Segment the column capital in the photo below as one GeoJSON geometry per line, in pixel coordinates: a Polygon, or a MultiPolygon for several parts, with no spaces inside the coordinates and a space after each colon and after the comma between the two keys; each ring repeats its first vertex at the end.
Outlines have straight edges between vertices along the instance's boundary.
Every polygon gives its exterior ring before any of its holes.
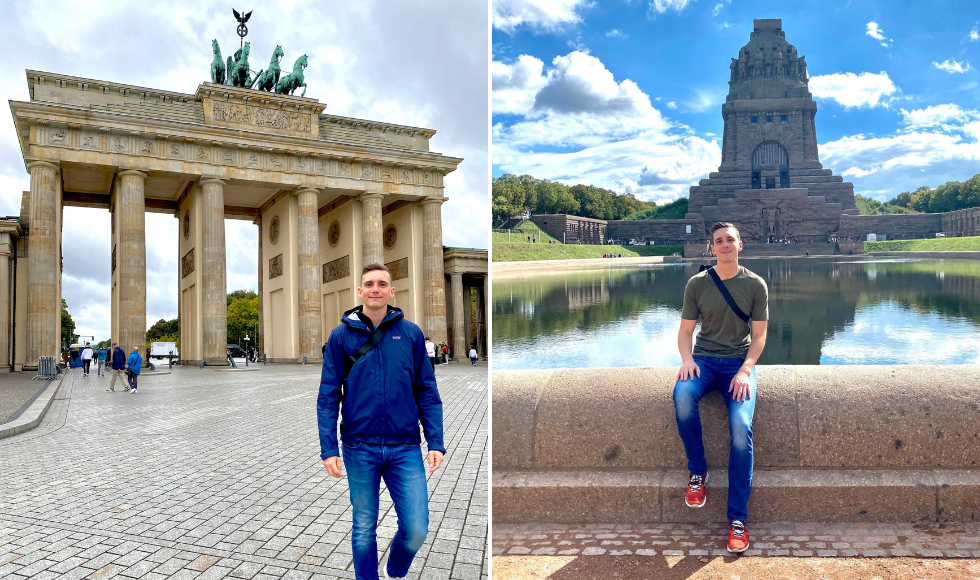
{"type": "Polygon", "coordinates": [[[126,169],[121,171],[116,174],[120,177],[132,176],[136,176],[145,179],[148,175],[142,171],[130,169],[126,169]]]}
{"type": "Polygon", "coordinates": [[[312,193],[317,194],[322,193],[320,189],[308,186],[302,186],[290,192],[293,195],[298,196],[303,193],[312,193]]]}
{"type": "Polygon", "coordinates": [[[365,192],[358,195],[357,198],[360,200],[381,199],[385,197],[384,193],[376,192],[365,192]]]}
{"type": "Polygon", "coordinates": [[[29,172],[36,167],[40,167],[47,168],[54,170],[60,170],[60,161],[51,161],[35,160],[29,160],[26,166],[28,171],[29,172]]]}
{"type": "Polygon", "coordinates": [[[207,176],[202,178],[199,182],[200,185],[214,184],[218,184],[223,186],[227,184],[228,179],[207,176]]]}
{"type": "Polygon", "coordinates": [[[439,198],[426,197],[418,201],[419,204],[424,206],[426,205],[439,204],[441,205],[450,199],[445,197],[439,198]]]}

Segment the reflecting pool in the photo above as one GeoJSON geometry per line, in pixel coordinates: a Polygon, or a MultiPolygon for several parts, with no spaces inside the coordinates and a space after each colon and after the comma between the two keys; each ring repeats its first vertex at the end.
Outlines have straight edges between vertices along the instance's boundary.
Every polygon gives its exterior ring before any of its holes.
{"type": "MultiPolygon", "coordinates": [[[[770,296],[770,317],[767,343],[759,364],[980,364],[980,261],[921,259],[839,259],[831,257],[798,259],[744,259],[739,262],[768,281],[770,296]]],[[[534,279],[502,279],[493,281],[492,321],[493,367],[499,369],[671,366],[681,364],[676,340],[685,282],[698,271],[698,263],[545,275],[534,279]]]]}

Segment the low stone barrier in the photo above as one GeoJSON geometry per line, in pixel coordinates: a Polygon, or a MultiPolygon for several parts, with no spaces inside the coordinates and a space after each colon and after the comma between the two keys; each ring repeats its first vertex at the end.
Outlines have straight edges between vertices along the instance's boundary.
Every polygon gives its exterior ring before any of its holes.
{"type": "MultiPolygon", "coordinates": [[[[749,516],[758,521],[980,521],[980,365],[911,366],[766,366],[757,368],[758,389],[754,425],[755,475],[749,516]]],[[[685,454],[676,429],[672,397],[677,368],[646,368],[493,372],[493,516],[495,522],[608,522],[724,520],[728,445],[727,413],[721,395],[714,392],[702,401],[701,410],[709,478],[709,507],[691,511],[682,504],[687,475],[685,454]]]]}

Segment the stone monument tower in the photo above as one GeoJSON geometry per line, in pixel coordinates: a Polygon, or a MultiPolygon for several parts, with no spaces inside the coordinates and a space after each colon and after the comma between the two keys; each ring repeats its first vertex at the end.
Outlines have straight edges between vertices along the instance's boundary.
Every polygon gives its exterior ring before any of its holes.
{"type": "Polygon", "coordinates": [[[817,108],[809,91],[806,61],[785,38],[780,19],[755,20],[749,41],[730,62],[730,89],[722,110],[724,129],[721,166],[696,186],[691,187],[687,218],[703,218],[706,228],[718,221],[736,222],[746,242],[787,239],[822,241],[838,232],[842,214],[856,214],[853,185],[822,166],[819,160],[814,120],[817,108]]]}

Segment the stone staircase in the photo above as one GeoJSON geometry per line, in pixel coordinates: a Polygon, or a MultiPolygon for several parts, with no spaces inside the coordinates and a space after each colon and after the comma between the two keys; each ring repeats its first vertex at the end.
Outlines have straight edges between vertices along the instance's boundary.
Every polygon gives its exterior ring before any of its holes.
{"type": "MultiPolygon", "coordinates": [[[[770,366],[757,368],[758,388],[754,426],[755,472],[749,510],[751,521],[858,522],[980,522],[980,409],[976,400],[980,365],[957,365],[955,381],[939,379],[950,375],[949,366],[770,366]]],[[[539,371],[498,371],[493,373],[493,519],[495,523],[587,523],[716,522],[725,520],[728,440],[727,413],[719,393],[712,393],[700,405],[709,474],[707,507],[693,511],[682,503],[687,476],[686,461],[675,423],[672,396],[676,367],[539,371]]]]}

